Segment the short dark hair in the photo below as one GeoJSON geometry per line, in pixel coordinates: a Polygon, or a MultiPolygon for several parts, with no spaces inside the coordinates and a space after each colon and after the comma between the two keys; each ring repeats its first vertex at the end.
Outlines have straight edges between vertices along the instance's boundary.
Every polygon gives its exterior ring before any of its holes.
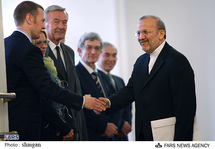
{"type": "Polygon", "coordinates": [[[152,18],[156,20],[157,25],[159,29],[161,29],[165,31],[164,39],[166,39],[166,30],[164,22],[158,17],[153,15],[144,15],[146,16],[142,16],[139,20],[140,21],[148,18],[152,18]]]}
{"type": "Polygon", "coordinates": [[[40,9],[44,10],[42,6],[38,4],[31,1],[24,1],[22,2],[15,8],[13,16],[14,17],[15,25],[18,26],[22,25],[24,23],[26,15],[29,13],[36,19],[36,18],[38,14],[38,8],[42,8],[40,9]]]}

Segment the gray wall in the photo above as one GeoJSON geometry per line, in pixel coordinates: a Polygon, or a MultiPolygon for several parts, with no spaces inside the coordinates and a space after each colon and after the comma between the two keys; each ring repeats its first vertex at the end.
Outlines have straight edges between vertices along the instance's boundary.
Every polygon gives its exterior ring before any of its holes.
{"type": "MultiPolygon", "coordinates": [[[[113,72],[117,75],[119,75],[124,78],[125,82],[129,79],[133,65],[138,56],[144,53],[138,43],[137,40],[133,34],[136,30],[137,23],[139,18],[144,15],[149,14],[157,15],[165,22],[167,30],[167,42],[186,56],[189,60],[195,72],[197,103],[197,114],[202,140],[207,141],[215,140],[215,114],[214,103],[215,93],[212,85],[215,84],[215,67],[214,69],[215,59],[211,56],[215,56],[215,51],[213,45],[215,29],[215,23],[214,19],[215,9],[214,10],[215,1],[211,0],[127,0],[61,0],[63,1],[55,0],[37,0],[36,2],[40,4],[45,8],[50,5],[57,4],[66,8],[69,14],[69,20],[68,29],[66,37],[66,43],[73,48],[76,53],[76,64],[79,60],[79,57],[76,51],[77,49],[77,42],[82,34],[87,31],[94,31],[100,34],[104,41],[109,41],[116,45],[119,52],[117,65],[113,72]]],[[[4,35],[5,37],[11,34],[15,27],[12,16],[14,9],[21,0],[2,0],[4,35]]],[[[130,136],[130,140],[134,139],[133,132],[130,136]]]]}

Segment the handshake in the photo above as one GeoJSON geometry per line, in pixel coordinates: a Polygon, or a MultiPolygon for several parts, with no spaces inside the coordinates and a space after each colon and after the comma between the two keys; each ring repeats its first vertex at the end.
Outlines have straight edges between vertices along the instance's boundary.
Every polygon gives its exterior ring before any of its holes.
{"type": "Polygon", "coordinates": [[[85,98],[84,107],[90,110],[94,110],[98,112],[96,113],[99,113],[106,110],[106,108],[109,108],[110,107],[110,103],[109,99],[101,97],[99,99],[92,97],[90,96],[92,95],[85,95],[84,98],[85,98]]]}

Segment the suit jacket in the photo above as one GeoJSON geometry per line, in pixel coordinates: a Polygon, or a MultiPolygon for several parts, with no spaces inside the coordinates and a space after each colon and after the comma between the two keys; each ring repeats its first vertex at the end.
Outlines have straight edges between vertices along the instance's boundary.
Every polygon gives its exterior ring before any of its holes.
{"type": "MultiPolygon", "coordinates": [[[[67,75],[65,77],[65,74],[62,69],[52,51],[48,45],[47,50],[49,50],[49,55],[53,60],[58,73],[58,76],[60,80],[64,80],[68,82],[68,88],[69,90],[79,94],[81,95],[82,94],[81,90],[81,86],[77,74],[75,67],[74,55],[74,51],[68,46],[62,43],[60,43],[61,49],[62,49],[65,62],[66,71],[67,75]]],[[[83,110],[78,111],[71,109],[74,117],[75,117],[75,122],[77,127],[79,131],[79,140],[83,141],[87,141],[88,139],[87,129],[86,124],[85,118],[83,110]]]]}
{"type": "Polygon", "coordinates": [[[194,73],[188,61],[185,56],[180,53],[173,48],[166,42],[165,45],[158,57],[152,69],[150,74],[148,76],[148,64],[149,54],[144,54],[139,57],[134,65],[133,71],[130,79],[127,86],[120,90],[117,94],[110,97],[111,103],[111,111],[113,112],[135,101],[136,115],[135,122],[136,136],[136,140],[153,140],[151,126],[150,121],[157,120],[172,117],[176,117],[174,140],[185,141],[187,140],[192,141],[193,131],[194,118],[196,111],[196,99],[195,92],[194,73]]]}
{"type": "MultiPolygon", "coordinates": [[[[92,141],[104,141],[109,140],[105,137],[101,137],[105,130],[108,122],[112,122],[117,126],[119,126],[119,120],[117,119],[118,115],[111,116],[108,116],[106,112],[103,112],[99,115],[97,115],[94,111],[90,110],[84,109],[84,112],[86,120],[88,130],[89,140],[92,141]]],[[[79,62],[77,66],[76,64],[76,68],[79,78],[81,84],[82,92],[83,95],[88,94],[92,94],[90,95],[97,98],[102,97],[104,96],[102,94],[99,90],[95,82],[89,73],[83,65],[79,62]]],[[[106,96],[110,96],[114,91],[109,81],[107,76],[102,71],[98,70],[98,74],[103,88],[106,95],[106,96]]]]}
{"type": "MultiPolygon", "coordinates": [[[[121,129],[125,122],[126,121],[131,125],[132,114],[131,109],[132,111],[132,104],[129,104],[129,105],[125,107],[122,109],[121,110],[121,120],[119,130],[121,129]]],[[[119,77],[115,75],[112,75],[113,78],[116,86],[116,92],[118,91],[125,86],[125,84],[122,78],[119,77]]],[[[119,141],[128,141],[128,136],[124,136],[126,137],[118,138],[119,141]]]]}
{"type": "Polygon", "coordinates": [[[47,71],[46,67],[44,66],[42,53],[40,49],[32,44],[26,36],[22,32],[16,31],[10,36],[5,39],[6,68],[7,78],[7,86],[8,92],[16,92],[16,98],[9,102],[9,127],[10,131],[18,131],[21,140],[40,140],[41,114],[41,97],[45,97],[42,99],[49,99],[55,101],[73,108],[77,110],[81,110],[83,103],[83,97],[67,90],[60,88],[56,83],[52,81],[50,76],[47,71]]]}

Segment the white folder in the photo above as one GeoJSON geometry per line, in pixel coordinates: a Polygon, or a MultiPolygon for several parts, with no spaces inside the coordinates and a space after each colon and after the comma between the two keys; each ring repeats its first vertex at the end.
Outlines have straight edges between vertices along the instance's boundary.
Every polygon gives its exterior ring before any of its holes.
{"type": "MultiPolygon", "coordinates": [[[[154,141],[172,141],[174,140],[174,136],[175,128],[176,119],[175,117],[172,117],[168,118],[162,119],[151,121],[151,125],[153,137],[154,141]]],[[[193,141],[201,141],[201,138],[200,133],[196,116],[195,116],[194,120],[193,135],[193,141]]]]}

